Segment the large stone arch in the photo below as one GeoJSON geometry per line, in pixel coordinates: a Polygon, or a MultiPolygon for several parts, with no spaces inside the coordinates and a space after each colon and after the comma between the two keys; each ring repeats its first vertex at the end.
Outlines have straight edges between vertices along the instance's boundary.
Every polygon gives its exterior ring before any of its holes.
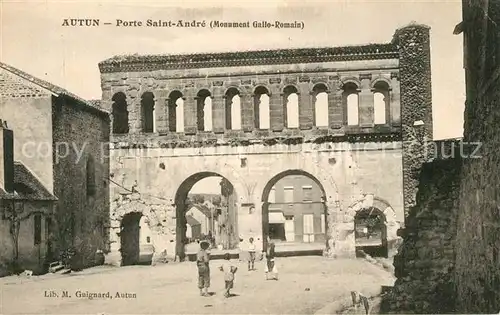
{"type": "Polygon", "coordinates": [[[249,198],[249,193],[248,186],[243,177],[239,172],[232,167],[227,164],[223,164],[215,163],[217,164],[203,163],[192,163],[189,168],[189,173],[184,174],[172,187],[173,190],[169,192],[173,205],[175,205],[175,199],[178,193],[179,187],[184,183],[190,178],[193,178],[197,174],[210,173],[210,176],[214,176],[218,175],[223,177],[230,181],[237,193],[239,201],[239,203],[244,203],[248,202],[249,198]]]}
{"type": "Polygon", "coordinates": [[[191,170],[189,174],[184,176],[182,182],[177,183],[174,198],[174,202],[176,222],[175,242],[176,254],[182,261],[186,256],[185,239],[186,228],[185,213],[187,205],[185,201],[189,192],[196,183],[205,178],[216,176],[224,178],[232,185],[233,193],[236,199],[232,201],[228,209],[228,222],[233,222],[226,225],[236,234],[224,234],[233,236],[229,242],[231,244],[239,242],[238,229],[238,213],[242,203],[247,197],[247,191],[240,175],[226,164],[221,167],[216,166],[195,168],[195,170],[191,170]]]}
{"type": "Polygon", "coordinates": [[[330,172],[321,171],[321,167],[316,163],[309,163],[304,159],[300,158],[298,164],[293,167],[286,167],[286,163],[277,162],[274,166],[269,167],[269,175],[261,178],[257,183],[254,192],[254,198],[257,210],[262,215],[263,209],[267,202],[267,198],[272,187],[278,180],[288,175],[300,174],[308,177],[314,180],[322,190],[323,194],[323,200],[325,208],[326,222],[326,241],[324,253],[325,256],[333,256],[337,215],[340,211],[340,207],[338,190],[334,180],[330,172]]]}

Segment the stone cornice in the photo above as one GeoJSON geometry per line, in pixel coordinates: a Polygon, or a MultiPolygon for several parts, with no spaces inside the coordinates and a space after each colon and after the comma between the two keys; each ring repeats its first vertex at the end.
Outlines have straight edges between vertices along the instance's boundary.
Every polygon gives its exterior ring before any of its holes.
{"type": "Polygon", "coordinates": [[[216,135],[208,135],[204,138],[198,137],[191,137],[182,135],[160,136],[156,135],[147,136],[138,134],[134,136],[118,136],[114,135],[111,140],[111,149],[138,148],[191,148],[225,146],[245,146],[257,144],[262,144],[267,146],[279,144],[322,143],[370,143],[393,142],[398,142],[402,140],[401,132],[395,131],[383,133],[351,134],[326,135],[312,134],[298,134],[294,136],[274,135],[270,135],[259,137],[257,134],[252,137],[232,137],[222,139],[216,135]]]}
{"type": "Polygon", "coordinates": [[[398,58],[399,54],[396,48],[393,44],[369,44],[371,45],[322,48],[313,48],[291,49],[270,50],[218,53],[191,54],[177,55],[140,55],[116,56],[99,63],[99,68],[101,73],[123,72],[133,72],[178,69],[208,68],[219,67],[247,66],[304,63],[346,61],[388,59],[398,58]]]}

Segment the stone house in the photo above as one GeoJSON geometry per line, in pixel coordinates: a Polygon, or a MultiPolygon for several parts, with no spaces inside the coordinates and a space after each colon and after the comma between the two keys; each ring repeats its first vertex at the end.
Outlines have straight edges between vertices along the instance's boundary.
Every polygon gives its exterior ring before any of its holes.
{"type": "Polygon", "coordinates": [[[12,130],[8,129],[6,122],[0,121],[0,147],[1,151],[0,164],[0,276],[26,269],[31,270],[36,274],[42,273],[48,259],[52,252],[52,245],[50,241],[49,229],[47,227],[51,225],[55,203],[57,200],[27,167],[21,162],[14,160],[14,136],[12,130]],[[47,223],[42,226],[42,221],[47,223]]]}
{"type": "Polygon", "coordinates": [[[211,209],[204,205],[193,204],[187,211],[186,216],[191,215],[196,221],[200,223],[201,228],[200,233],[208,236],[210,230],[214,235],[217,230],[216,215],[218,214],[214,211],[217,209],[211,209]]]}
{"type": "Polygon", "coordinates": [[[108,180],[109,176],[108,142],[109,136],[109,114],[100,108],[63,89],[6,64],[0,62],[0,107],[1,119],[5,120],[13,131],[14,155],[17,162],[24,166],[45,189],[47,194],[57,197],[51,221],[43,217],[39,223],[53,240],[50,259],[57,259],[60,252],[72,247],[76,248],[80,254],[75,262],[81,267],[93,266],[95,250],[108,248],[109,206],[108,180]]]}

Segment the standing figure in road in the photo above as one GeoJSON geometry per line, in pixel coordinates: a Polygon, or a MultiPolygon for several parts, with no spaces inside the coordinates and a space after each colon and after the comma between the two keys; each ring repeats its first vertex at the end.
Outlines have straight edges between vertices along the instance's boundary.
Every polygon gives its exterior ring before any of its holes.
{"type": "Polygon", "coordinates": [[[268,244],[268,246],[266,254],[266,259],[267,263],[266,268],[266,280],[278,280],[278,273],[277,268],[275,262],[275,244],[271,242],[271,243],[268,244]]]}
{"type": "Polygon", "coordinates": [[[230,295],[230,291],[233,287],[234,284],[235,274],[237,270],[237,267],[232,264],[230,260],[230,254],[226,253],[224,256],[225,261],[221,267],[220,265],[220,270],[224,272],[225,287],[225,291],[224,295],[226,298],[231,296],[230,295]]]}
{"type": "Polygon", "coordinates": [[[255,245],[253,237],[250,237],[249,241],[248,250],[249,253],[248,258],[248,271],[255,270],[254,265],[256,257],[256,245],[255,245]]]}
{"type": "Polygon", "coordinates": [[[209,242],[205,241],[200,241],[200,249],[197,255],[197,262],[196,260],[198,271],[198,287],[200,291],[200,296],[208,296],[208,289],[210,286],[210,275],[209,260],[209,256],[207,251],[210,246],[209,242]]]}

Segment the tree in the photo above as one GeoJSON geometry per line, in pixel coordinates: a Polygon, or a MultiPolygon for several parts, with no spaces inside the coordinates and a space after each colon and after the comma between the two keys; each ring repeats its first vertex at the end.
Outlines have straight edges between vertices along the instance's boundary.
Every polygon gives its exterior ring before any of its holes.
{"type": "Polygon", "coordinates": [[[19,271],[19,234],[21,222],[27,220],[31,215],[36,214],[33,212],[25,213],[24,201],[12,199],[13,200],[4,200],[4,219],[9,220],[9,229],[10,235],[12,239],[13,245],[13,256],[12,271],[17,272],[19,271]]]}
{"type": "Polygon", "coordinates": [[[220,195],[216,195],[212,200],[212,204],[217,207],[221,206],[222,199],[220,195]]]}
{"type": "Polygon", "coordinates": [[[199,194],[196,194],[192,195],[192,200],[194,204],[203,204],[205,200],[204,196],[199,194]]]}

